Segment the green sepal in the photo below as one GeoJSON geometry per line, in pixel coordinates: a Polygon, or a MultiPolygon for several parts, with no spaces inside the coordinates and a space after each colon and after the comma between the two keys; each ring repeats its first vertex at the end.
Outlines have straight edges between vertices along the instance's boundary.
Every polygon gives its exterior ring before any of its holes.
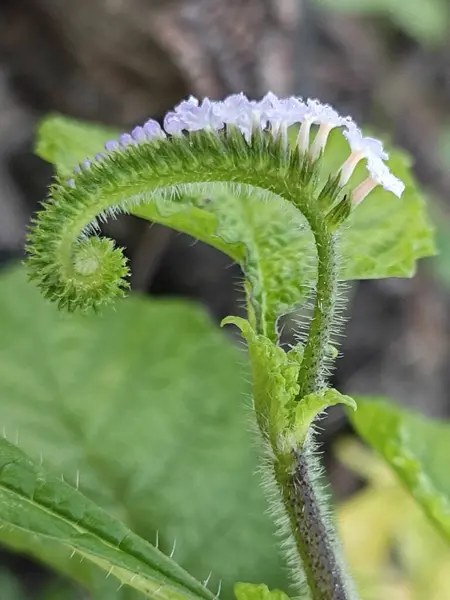
{"type": "Polygon", "coordinates": [[[352,204],[350,195],[345,195],[328,213],[325,218],[329,228],[334,229],[338,229],[346,220],[350,216],[352,209],[352,204]]]}
{"type": "Polygon", "coordinates": [[[234,592],[237,600],[289,600],[288,594],[280,590],[271,590],[264,584],[256,584],[237,582],[234,587],[234,592]]]}
{"type": "Polygon", "coordinates": [[[342,193],[342,189],[340,185],[340,176],[332,176],[330,175],[318,196],[317,201],[321,208],[324,210],[331,207],[338,199],[342,193]]]}

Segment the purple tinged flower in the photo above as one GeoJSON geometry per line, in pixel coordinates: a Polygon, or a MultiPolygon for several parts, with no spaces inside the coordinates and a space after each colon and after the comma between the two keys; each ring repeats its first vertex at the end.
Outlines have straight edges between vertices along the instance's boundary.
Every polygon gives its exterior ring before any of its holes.
{"type": "Polygon", "coordinates": [[[73,170],[74,173],[77,174],[81,173],[81,167],[78,165],[74,167],[73,170]]]}
{"type": "Polygon", "coordinates": [[[80,163],[80,166],[82,170],[87,170],[91,168],[92,164],[90,160],[88,159],[86,159],[80,163]]]}
{"type": "Polygon", "coordinates": [[[211,130],[216,131],[222,128],[224,124],[220,117],[214,112],[213,108],[216,103],[206,98],[199,104],[198,100],[192,96],[187,100],[182,102],[171,112],[167,114],[164,120],[164,128],[168,134],[179,135],[184,130],[191,132],[202,130],[211,130]]]}
{"type": "Polygon", "coordinates": [[[111,141],[107,141],[104,145],[104,149],[105,148],[107,152],[114,152],[119,150],[120,148],[119,143],[115,140],[109,140],[111,141]]]}
{"type": "Polygon", "coordinates": [[[166,135],[158,122],[150,118],[143,126],[144,132],[148,140],[159,138],[165,138],[166,135]]]}
{"type": "Polygon", "coordinates": [[[100,162],[102,162],[108,156],[104,153],[96,153],[94,157],[95,161],[100,162]]]}
{"type": "Polygon", "coordinates": [[[67,183],[68,186],[74,188],[76,187],[75,182],[76,181],[72,178],[68,180],[67,183]]]}
{"type": "Polygon", "coordinates": [[[276,136],[281,127],[286,129],[296,123],[302,123],[306,110],[306,106],[300,97],[298,98],[293,96],[285,99],[280,99],[273,103],[272,108],[268,109],[265,113],[274,135],[276,136]]]}
{"type": "Polygon", "coordinates": [[[229,95],[225,100],[214,103],[212,110],[215,116],[226,125],[234,125],[238,126],[241,124],[244,113],[246,120],[250,110],[250,102],[243,92],[236,94],[229,95]]]}
{"type": "Polygon", "coordinates": [[[174,109],[176,113],[181,113],[181,114],[192,109],[196,109],[199,105],[199,101],[195,96],[191,95],[190,95],[188,99],[181,102],[174,109]]]}
{"type": "Polygon", "coordinates": [[[136,142],[130,134],[126,133],[125,133],[119,136],[119,144],[122,149],[124,149],[131,145],[135,145],[137,143],[136,142]]]}
{"type": "Polygon", "coordinates": [[[134,128],[131,132],[131,136],[135,142],[140,143],[147,141],[147,137],[143,127],[138,126],[134,128]]]}
{"type": "Polygon", "coordinates": [[[181,135],[184,128],[184,123],[182,119],[179,115],[174,112],[170,112],[165,115],[163,126],[166,133],[172,135],[181,135]]]}
{"type": "Polygon", "coordinates": [[[242,92],[228,97],[223,101],[214,103],[213,112],[223,125],[233,125],[239,128],[239,129],[249,143],[253,129],[262,131],[266,128],[269,121],[269,112],[274,110],[279,101],[276,95],[271,92],[267,93],[260,101],[250,100],[242,92]]]}

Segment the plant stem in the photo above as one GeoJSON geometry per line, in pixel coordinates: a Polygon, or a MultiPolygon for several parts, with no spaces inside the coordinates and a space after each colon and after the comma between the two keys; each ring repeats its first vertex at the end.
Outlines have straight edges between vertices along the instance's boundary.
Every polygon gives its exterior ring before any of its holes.
{"type": "MultiPolygon", "coordinates": [[[[355,600],[356,596],[344,565],[334,531],[323,505],[318,477],[320,469],[314,456],[313,431],[301,449],[292,449],[290,457],[276,457],[275,470],[276,479],[290,523],[290,528],[305,574],[312,600],[355,600]]],[[[319,391],[325,385],[326,363],[329,351],[330,339],[335,322],[336,302],[338,287],[338,270],[336,258],[336,238],[334,233],[329,231],[323,221],[316,213],[305,214],[315,237],[317,251],[318,269],[315,304],[299,377],[300,391],[298,397],[299,402],[305,395],[319,391]]]]}
{"type": "Polygon", "coordinates": [[[335,321],[336,302],[338,289],[338,270],[336,256],[336,235],[328,230],[322,219],[314,213],[307,216],[315,238],[317,253],[318,269],[315,304],[307,341],[305,347],[303,360],[299,375],[300,390],[299,395],[299,400],[306,395],[319,390],[324,384],[324,375],[326,371],[326,363],[329,350],[330,339],[335,321]]]}
{"type": "Polygon", "coordinates": [[[326,511],[321,501],[317,483],[318,467],[314,463],[314,457],[304,449],[300,452],[293,451],[289,461],[291,465],[287,470],[286,461],[280,461],[275,468],[277,483],[282,494],[283,502],[289,518],[291,533],[295,542],[296,549],[299,554],[312,600],[356,600],[351,582],[345,570],[338,545],[335,540],[335,535],[327,518],[326,511]]]}

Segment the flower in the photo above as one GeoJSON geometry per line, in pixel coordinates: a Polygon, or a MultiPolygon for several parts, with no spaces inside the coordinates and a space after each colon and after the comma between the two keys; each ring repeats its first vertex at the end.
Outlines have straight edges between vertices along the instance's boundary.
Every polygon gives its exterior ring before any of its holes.
{"type": "Polygon", "coordinates": [[[367,165],[369,176],[352,191],[352,203],[357,206],[376,186],[381,185],[385,190],[390,192],[400,198],[406,186],[402,181],[392,174],[387,165],[378,157],[374,155],[368,158],[367,165]]]}
{"type": "Polygon", "coordinates": [[[139,143],[147,141],[147,136],[145,131],[143,127],[138,127],[134,128],[131,132],[131,136],[135,142],[139,143]]]}
{"type": "Polygon", "coordinates": [[[272,107],[266,111],[267,120],[270,125],[272,134],[276,137],[280,131],[282,136],[287,139],[287,129],[294,124],[302,122],[307,108],[301,98],[291,97],[290,98],[277,100],[276,101],[272,100],[272,107]]]}
{"type": "Polygon", "coordinates": [[[218,130],[222,128],[224,124],[220,117],[215,114],[213,110],[214,103],[206,97],[200,105],[197,99],[192,96],[188,100],[180,103],[173,112],[169,112],[164,119],[164,128],[167,133],[174,135],[179,135],[184,130],[191,132],[205,129],[218,130]]]}
{"type": "Polygon", "coordinates": [[[245,139],[249,142],[253,131],[257,130],[261,131],[267,127],[268,120],[267,113],[273,108],[274,104],[278,99],[275,95],[269,92],[262,100],[258,101],[254,100],[250,101],[245,94],[241,93],[231,95],[223,101],[215,103],[213,109],[213,113],[222,125],[233,125],[239,128],[245,139]]]}
{"type": "Polygon", "coordinates": [[[90,160],[88,159],[86,159],[80,163],[80,168],[83,170],[87,170],[91,168],[92,164],[90,160]]]}
{"type": "Polygon", "coordinates": [[[147,140],[151,140],[161,138],[165,138],[166,134],[165,133],[158,122],[152,119],[148,119],[143,126],[144,132],[147,138],[147,140]]]}
{"type": "MultiPolygon", "coordinates": [[[[131,132],[122,134],[117,141],[112,139],[105,144],[106,153],[100,153],[95,156],[95,162],[103,161],[110,153],[127,151],[131,148],[163,138],[204,130],[217,134],[221,129],[226,133],[228,127],[236,127],[248,143],[252,144],[252,136],[257,133],[271,136],[275,139],[281,137],[281,151],[288,151],[288,128],[296,124],[300,125],[295,147],[301,156],[306,158],[305,167],[316,162],[325,149],[330,132],[335,128],[343,128],[342,132],[350,147],[350,154],[330,180],[338,190],[348,183],[358,163],[365,158],[367,165],[368,177],[354,189],[351,195],[354,206],[358,204],[378,185],[399,197],[402,195],[405,185],[392,174],[384,161],[389,158],[380,141],[371,137],[366,137],[349,116],[344,117],[333,107],[316,99],[304,99],[294,96],[279,98],[270,91],[261,100],[250,100],[243,92],[230,95],[220,102],[205,98],[201,101],[191,95],[166,114],[162,128],[157,121],[150,119],[143,125],[135,127],[131,132]],[[318,130],[311,145],[310,141],[312,125],[318,125],[318,130]]],[[[75,175],[91,167],[91,162],[87,159],[73,170],[75,175]]],[[[75,185],[76,178],[69,180],[68,185],[75,185]]]]}
{"type": "Polygon", "coordinates": [[[343,126],[344,124],[349,126],[352,121],[350,117],[342,117],[330,104],[321,104],[316,99],[313,111],[314,111],[315,120],[314,122],[320,126],[310,150],[311,159],[316,160],[324,150],[328,139],[329,134],[333,128],[343,126]]]}
{"type": "Polygon", "coordinates": [[[134,145],[137,143],[136,142],[130,134],[126,133],[125,133],[119,136],[119,143],[120,147],[125,148],[130,145],[134,145]]]}
{"type": "Polygon", "coordinates": [[[109,140],[111,141],[107,141],[104,145],[105,150],[108,152],[114,152],[120,149],[119,143],[115,140],[109,140]]]}
{"type": "Polygon", "coordinates": [[[351,154],[341,167],[341,174],[340,181],[341,185],[347,184],[354,170],[361,159],[365,158],[369,160],[375,159],[386,160],[389,158],[387,153],[384,151],[382,143],[377,139],[370,137],[364,137],[363,133],[354,123],[350,123],[342,133],[349,143],[351,150],[351,154]]]}

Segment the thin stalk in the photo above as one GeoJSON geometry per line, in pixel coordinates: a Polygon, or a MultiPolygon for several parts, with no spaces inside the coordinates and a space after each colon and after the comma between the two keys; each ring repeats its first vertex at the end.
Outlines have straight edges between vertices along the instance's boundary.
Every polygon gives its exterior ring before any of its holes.
{"type": "Polygon", "coordinates": [[[341,556],[341,552],[323,503],[317,481],[319,468],[305,446],[300,452],[292,451],[288,461],[281,459],[275,463],[275,477],[289,521],[289,527],[305,576],[306,581],[312,600],[356,600],[355,593],[341,556]]]}
{"type": "MultiPolygon", "coordinates": [[[[293,448],[289,456],[275,456],[274,472],[277,486],[280,492],[289,521],[290,529],[305,575],[312,600],[356,600],[355,592],[341,556],[341,551],[324,505],[318,479],[319,468],[314,457],[313,431],[309,436],[302,448],[293,448]]],[[[336,242],[335,235],[327,229],[322,220],[314,214],[306,214],[316,241],[318,264],[318,272],[315,303],[314,309],[299,376],[300,392],[297,398],[300,402],[305,395],[319,391],[325,384],[326,364],[330,339],[335,322],[336,300],[338,284],[338,271],[336,257],[336,242]]]]}
{"type": "Polygon", "coordinates": [[[331,335],[335,322],[336,302],[338,290],[338,270],[336,256],[336,238],[334,233],[330,232],[320,219],[312,215],[307,215],[315,238],[317,253],[318,269],[315,304],[299,376],[300,391],[299,400],[308,394],[318,391],[324,384],[324,377],[331,335]]]}

